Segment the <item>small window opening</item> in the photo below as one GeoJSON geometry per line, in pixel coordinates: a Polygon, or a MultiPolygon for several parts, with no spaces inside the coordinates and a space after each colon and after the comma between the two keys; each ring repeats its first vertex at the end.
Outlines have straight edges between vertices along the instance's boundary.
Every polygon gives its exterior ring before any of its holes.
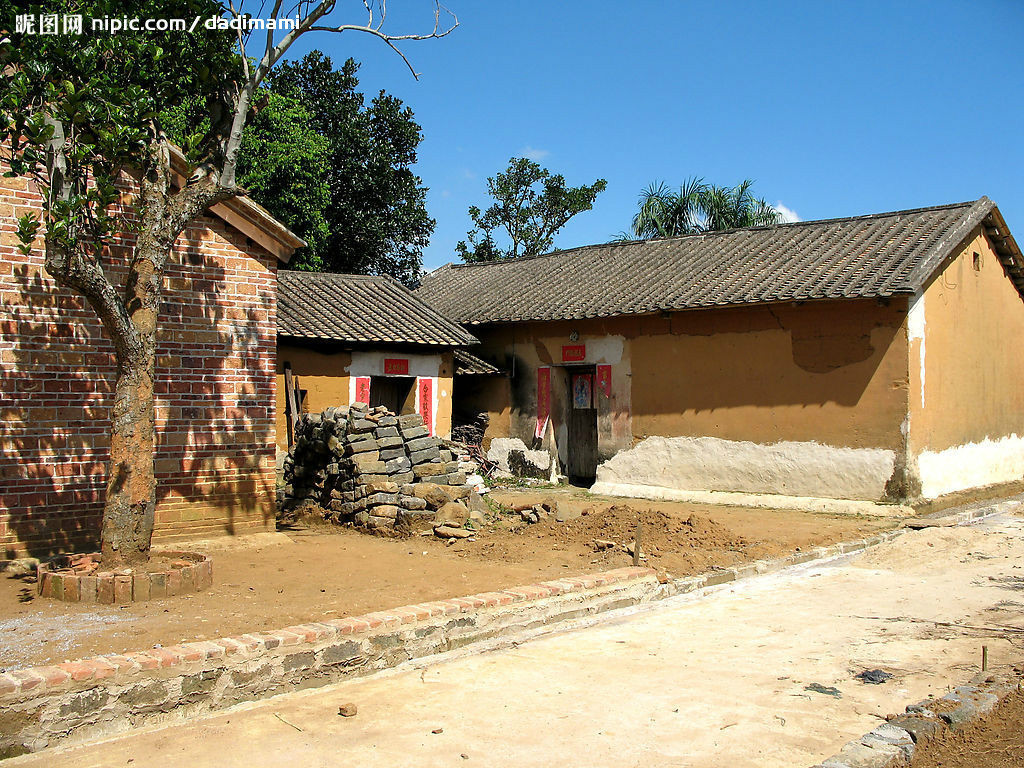
{"type": "Polygon", "coordinates": [[[975,271],[980,271],[981,267],[981,255],[977,252],[973,252],[972,257],[973,267],[975,271]]]}

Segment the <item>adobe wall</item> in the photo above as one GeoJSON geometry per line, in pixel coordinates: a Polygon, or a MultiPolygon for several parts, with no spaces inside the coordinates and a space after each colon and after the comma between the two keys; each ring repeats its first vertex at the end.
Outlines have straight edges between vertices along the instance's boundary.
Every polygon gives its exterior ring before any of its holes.
{"type": "Polygon", "coordinates": [[[885,498],[904,446],[903,425],[907,407],[906,300],[881,305],[871,299],[707,310],[623,318],[474,328],[489,353],[514,373],[509,433],[531,444],[537,433],[537,368],[551,368],[551,423],[538,442],[558,453],[563,464],[567,453],[565,426],[568,370],[562,361],[563,346],[583,346],[585,364],[610,365],[610,388],[597,396],[600,465],[596,489],[613,493],[615,485],[642,485],[691,491],[730,491],[875,500],[885,498]]]}
{"type": "Polygon", "coordinates": [[[1024,301],[1006,274],[989,241],[979,228],[967,239],[966,244],[917,299],[910,312],[910,451],[920,477],[922,496],[930,498],[963,489],[1019,479],[1024,475],[1024,354],[1019,347],[1024,336],[1024,301]]]}
{"type": "MultiPolygon", "coordinates": [[[[268,530],[274,523],[274,369],[276,334],[276,258],[219,219],[205,216],[180,236],[167,271],[158,342],[156,405],[158,499],[155,540],[268,530]]],[[[0,390],[0,557],[39,556],[97,544],[106,481],[110,396],[115,371],[112,349],[94,312],[73,292],[59,288],[44,270],[41,240],[28,257],[18,253],[15,217],[40,207],[39,198],[24,179],[0,179],[0,390]]],[[[132,242],[126,238],[109,256],[115,281],[132,242]]]]}
{"type": "Polygon", "coordinates": [[[421,398],[424,382],[428,382],[431,434],[446,438],[450,437],[452,425],[453,351],[449,350],[426,353],[395,349],[348,350],[338,345],[303,345],[291,340],[285,340],[279,344],[277,358],[277,394],[276,447],[283,451],[288,449],[285,410],[285,386],[284,367],[287,362],[306,394],[302,407],[303,413],[318,413],[328,408],[348,405],[359,401],[359,379],[390,375],[384,361],[404,361],[406,375],[417,379],[412,395],[414,412],[425,416],[425,398],[421,398]]]}

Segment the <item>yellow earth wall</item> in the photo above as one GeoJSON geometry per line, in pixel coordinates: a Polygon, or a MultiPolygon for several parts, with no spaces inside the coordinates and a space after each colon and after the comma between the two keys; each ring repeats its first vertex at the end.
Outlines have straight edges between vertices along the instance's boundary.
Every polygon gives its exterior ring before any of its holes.
{"type": "Polygon", "coordinates": [[[285,407],[284,365],[290,363],[293,374],[299,378],[300,388],[306,392],[301,411],[314,414],[328,407],[350,404],[355,398],[354,378],[362,376],[376,377],[385,375],[383,360],[390,358],[401,358],[409,361],[409,375],[416,378],[430,378],[433,382],[432,414],[435,434],[442,437],[450,437],[452,422],[453,352],[449,349],[433,353],[412,353],[401,350],[321,350],[285,343],[279,343],[277,361],[277,420],[276,441],[279,449],[287,450],[287,431],[285,407]]]}
{"type": "Polygon", "coordinates": [[[884,499],[903,452],[908,393],[906,300],[898,299],[883,305],[870,299],[708,310],[600,320],[522,324],[474,329],[488,354],[514,372],[508,434],[533,443],[536,425],[538,366],[552,366],[551,423],[541,443],[566,460],[566,374],[571,368],[562,366],[562,345],[584,345],[587,364],[611,365],[611,395],[598,397],[598,485],[609,491],[624,485],[660,486],[678,490],[717,490],[864,499],[884,499]]]}
{"type": "Polygon", "coordinates": [[[346,351],[323,352],[294,345],[279,342],[277,357],[277,382],[276,401],[277,405],[276,440],[279,449],[287,450],[286,402],[284,369],[286,363],[290,364],[293,375],[298,377],[300,388],[306,391],[302,412],[319,412],[328,407],[349,404],[350,389],[348,368],[351,362],[351,354],[346,351]]]}
{"type": "Polygon", "coordinates": [[[1003,268],[989,241],[979,228],[914,303],[910,313],[910,452],[920,478],[922,495],[928,498],[959,490],[1020,479],[1024,472],[1024,355],[1019,344],[1024,335],[1024,302],[1003,268]]]}

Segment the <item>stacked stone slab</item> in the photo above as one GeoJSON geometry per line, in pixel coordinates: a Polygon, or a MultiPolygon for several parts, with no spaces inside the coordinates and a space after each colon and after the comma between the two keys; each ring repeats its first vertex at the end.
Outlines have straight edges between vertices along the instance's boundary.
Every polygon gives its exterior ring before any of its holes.
{"type": "Polygon", "coordinates": [[[428,483],[450,489],[449,497],[461,497],[467,493],[466,478],[451,450],[430,434],[418,414],[396,415],[385,408],[356,404],[326,409],[322,413],[304,415],[298,420],[294,444],[284,463],[283,501],[285,509],[310,501],[320,506],[331,520],[374,529],[387,528],[416,516],[433,517],[434,511],[417,490],[418,485],[428,483]]]}

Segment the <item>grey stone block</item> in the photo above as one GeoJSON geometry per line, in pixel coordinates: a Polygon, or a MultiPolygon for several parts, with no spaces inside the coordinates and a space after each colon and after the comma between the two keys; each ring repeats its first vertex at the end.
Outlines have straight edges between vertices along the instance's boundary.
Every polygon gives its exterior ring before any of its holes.
{"type": "Polygon", "coordinates": [[[378,442],[372,438],[368,437],[357,441],[349,442],[345,447],[345,454],[350,456],[355,454],[372,451],[376,451],[381,447],[387,446],[380,446],[378,442]]]}
{"type": "Polygon", "coordinates": [[[377,441],[378,446],[382,449],[404,447],[404,442],[401,437],[385,437],[378,440],[377,441]]]}
{"type": "Polygon", "coordinates": [[[439,457],[439,450],[435,447],[412,452],[409,457],[411,461],[414,465],[438,461],[439,457]]]}
{"type": "Polygon", "coordinates": [[[401,495],[399,498],[399,502],[400,506],[407,510],[422,510],[427,508],[427,502],[423,499],[409,495],[401,495]]]}
{"type": "Polygon", "coordinates": [[[409,471],[412,468],[412,464],[409,458],[403,456],[389,461],[385,463],[385,471],[390,474],[395,474],[409,471]]]}
{"type": "Polygon", "coordinates": [[[405,428],[401,430],[402,436],[407,440],[412,440],[429,436],[428,430],[423,426],[416,426],[414,427],[405,428]]]}
{"type": "Polygon", "coordinates": [[[397,427],[389,426],[380,426],[373,432],[378,439],[388,437],[399,437],[399,432],[397,427]]]}
{"type": "Polygon", "coordinates": [[[363,418],[350,421],[348,428],[349,433],[357,433],[355,434],[369,432],[377,428],[377,423],[368,419],[363,418]]]}
{"type": "Polygon", "coordinates": [[[391,481],[403,487],[414,482],[415,478],[413,472],[409,471],[410,472],[399,473],[389,477],[391,481]]]}
{"type": "Polygon", "coordinates": [[[406,443],[407,450],[411,453],[430,448],[438,449],[438,442],[437,438],[431,437],[423,437],[410,440],[406,443]]]}
{"type": "Polygon", "coordinates": [[[365,499],[367,506],[388,505],[396,505],[399,500],[399,495],[396,493],[377,493],[367,496],[365,499]]]}
{"type": "Polygon", "coordinates": [[[393,459],[405,457],[406,454],[403,448],[399,447],[397,448],[390,448],[382,450],[379,453],[381,461],[389,461],[393,459]]]}
{"type": "Polygon", "coordinates": [[[418,414],[406,414],[398,417],[398,423],[403,429],[422,425],[423,421],[422,417],[418,414]]]}

